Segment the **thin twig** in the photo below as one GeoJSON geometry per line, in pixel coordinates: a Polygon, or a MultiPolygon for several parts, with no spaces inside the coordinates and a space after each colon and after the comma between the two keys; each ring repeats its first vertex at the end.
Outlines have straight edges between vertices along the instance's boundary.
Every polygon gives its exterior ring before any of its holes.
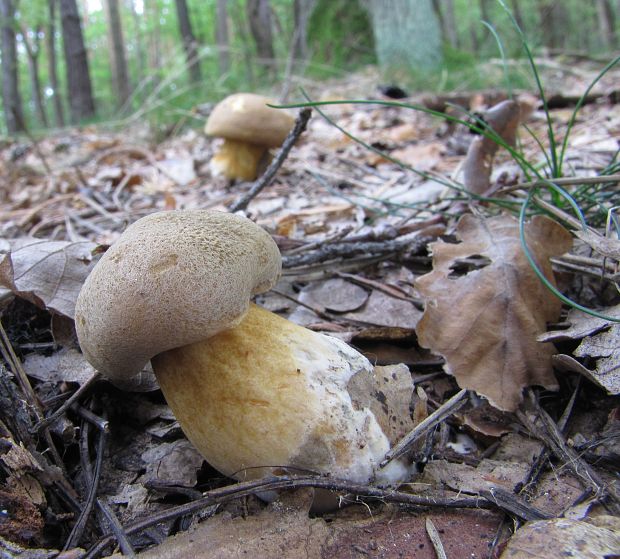
{"type": "Polygon", "coordinates": [[[107,441],[107,432],[102,430],[99,433],[97,449],[96,463],[92,478],[88,495],[82,511],[67,540],[63,548],[65,550],[79,545],[80,541],[93,507],[98,489],[105,448],[107,441]]]}
{"type": "Polygon", "coordinates": [[[313,251],[293,256],[282,256],[282,262],[283,268],[288,268],[304,266],[329,259],[359,254],[374,255],[386,255],[401,252],[407,250],[413,252],[417,252],[426,246],[427,239],[420,237],[419,233],[414,232],[395,239],[378,242],[345,243],[343,242],[325,245],[313,251]]]}
{"type": "Polygon", "coordinates": [[[552,518],[553,517],[528,504],[525,500],[511,492],[500,487],[494,487],[488,490],[483,490],[479,493],[489,501],[496,504],[501,509],[512,514],[517,517],[526,521],[532,521],[552,518]]]}
{"type": "Polygon", "coordinates": [[[413,443],[431,429],[461,408],[467,401],[467,390],[462,389],[419,424],[404,437],[402,438],[400,442],[387,452],[385,457],[379,466],[384,467],[390,462],[406,453],[413,443]]]}
{"type": "Polygon", "coordinates": [[[543,187],[549,184],[549,182],[559,186],[564,186],[588,184],[596,184],[620,182],[620,174],[615,174],[613,175],[604,175],[592,177],[567,177],[542,180],[537,180],[504,187],[498,190],[498,193],[502,193],[502,194],[522,189],[528,189],[536,187],[543,187]]]}
{"type": "Polygon", "coordinates": [[[87,392],[92,387],[95,382],[101,378],[99,373],[97,371],[73,393],[56,411],[46,418],[37,423],[33,428],[33,432],[40,432],[56,421],[61,416],[87,392]]]}
{"type": "Polygon", "coordinates": [[[120,522],[110,507],[105,502],[100,499],[97,499],[96,503],[103,514],[109,523],[114,536],[118,543],[124,557],[135,558],[136,554],[120,522]]]}
{"type": "Polygon", "coordinates": [[[300,136],[305,130],[309,119],[311,115],[311,111],[308,107],[300,111],[297,117],[295,124],[284,141],[278,153],[261,177],[253,183],[249,190],[229,207],[229,211],[233,213],[245,209],[253,198],[257,196],[264,188],[270,184],[278,170],[281,166],[292,148],[300,136]]]}
{"type": "MultiPolygon", "coordinates": [[[[125,533],[131,535],[142,531],[154,525],[195,513],[211,505],[247,496],[258,492],[309,487],[320,488],[390,502],[417,507],[480,508],[489,508],[496,505],[479,496],[451,498],[416,495],[404,492],[381,488],[320,476],[303,476],[297,477],[283,476],[281,477],[243,482],[210,491],[200,500],[174,507],[143,520],[136,522],[125,528],[125,533]]],[[[94,559],[113,541],[113,536],[107,536],[94,545],[82,559],[94,559]]]]}
{"type": "Polygon", "coordinates": [[[517,417],[535,437],[542,441],[573,473],[587,487],[591,488],[597,497],[603,499],[608,496],[615,502],[607,504],[614,514],[620,514],[620,499],[612,484],[606,484],[582,457],[573,449],[567,445],[563,435],[557,425],[549,415],[540,405],[531,391],[526,405],[534,412],[539,420],[539,424],[534,423],[525,411],[517,410],[517,417]]]}

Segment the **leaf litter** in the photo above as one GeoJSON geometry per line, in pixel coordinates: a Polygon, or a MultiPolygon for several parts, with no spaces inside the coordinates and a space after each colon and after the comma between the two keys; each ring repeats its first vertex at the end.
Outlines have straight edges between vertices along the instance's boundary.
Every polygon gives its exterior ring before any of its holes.
{"type": "MultiPolygon", "coordinates": [[[[466,199],[456,200],[442,180],[466,171],[476,190],[497,192],[524,179],[505,151],[456,127],[401,108],[339,105],[331,113],[343,127],[367,143],[382,142],[389,153],[432,176],[420,177],[366,150],[315,116],[272,184],[250,203],[247,214],[274,234],[283,253],[286,270],[276,292],[263,295],[258,302],[295,320],[344,338],[375,361],[397,367],[356,387],[362,393],[384,393],[389,406],[377,406],[394,441],[428,418],[462,387],[471,390],[466,406],[435,425],[409,449],[418,471],[400,491],[435,500],[473,496],[482,509],[429,509],[421,516],[417,508],[389,502],[399,493],[386,489],[374,500],[341,489],[342,509],[310,519],[303,492],[283,493],[268,506],[254,496],[223,499],[184,516],[174,508],[231,485],[192,451],[154,385],[144,394],[125,393],[102,382],[89,385],[93,373],[68,335],[51,344],[52,316],[72,317],[78,290],[98,256],[130,222],[161,209],[211,208],[225,211],[247,187],[209,176],[211,141],[192,129],[155,143],[127,144],[125,136],[90,127],[40,139],[39,150],[52,164],[49,176],[35,152],[10,143],[1,152],[5,185],[0,206],[1,227],[0,282],[8,288],[2,296],[7,337],[2,347],[6,366],[0,375],[1,501],[12,523],[0,522],[0,551],[17,557],[24,545],[46,558],[59,551],[87,498],[97,464],[101,463],[97,498],[111,506],[136,550],[167,542],[151,556],[183,557],[207,546],[217,556],[294,557],[299,544],[308,556],[435,556],[423,519],[429,515],[449,556],[498,555],[512,532],[498,509],[524,521],[538,513],[560,517],[585,498],[589,518],[597,519],[614,500],[591,494],[548,446],[559,450],[519,420],[523,390],[536,385],[557,391],[540,395],[558,423],[571,393],[579,392],[565,440],[591,460],[606,485],[618,482],[607,467],[617,456],[618,407],[598,386],[617,394],[617,325],[571,312],[567,315],[533,275],[520,250],[515,220],[481,204],[476,213],[453,220],[469,206],[466,199]],[[77,440],[54,439],[65,457],[59,461],[37,451],[36,427],[37,415],[18,404],[29,400],[20,376],[22,367],[46,416],[54,412],[82,385],[87,391],[64,409],[63,420],[79,427],[77,440]],[[194,525],[191,532],[169,540],[181,515],[194,525]],[[48,522],[27,528],[26,510],[48,522]],[[573,373],[559,366],[561,356],[574,362],[573,373]],[[12,302],[10,292],[28,302],[12,302]],[[27,453],[16,463],[18,447],[27,453]],[[29,311],[30,303],[45,311],[29,311]]],[[[589,178],[609,163],[620,120],[618,105],[583,106],[566,158],[577,175],[589,178]],[[589,149],[594,127],[598,142],[589,149]]],[[[537,216],[526,225],[527,243],[546,276],[579,299],[579,292],[556,264],[570,248],[570,237],[558,224],[537,216]]],[[[94,502],[92,524],[80,544],[101,556],[112,551],[111,528],[94,502]]],[[[617,242],[604,233],[575,231],[607,267],[617,256],[617,242]]],[[[484,114],[499,100],[492,95],[462,95],[461,103],[484,114]]],[[[617,312],[609,306],[611,282],[604,285],[572,271],[600,295],[605,315],[617,312]]],[[[535,108],[518,117],[543,138],[545,116],[535,108]]],[[[532,137],[520,134],[521,146],[533,161],[541,155],[532,137]]],[[[528,530],[549,521],[526,522],[516,534],[529,539],[528,530]]],[[[516,126],[512,120],[501,136],[511,145],[516,126]]],[[[503,556],[511,557],[520,543],[508,544],[503,556]]],[[[608,532],[603,532],[603,547],[616,544],[608,532]]],[[[556,525],[546,524],[549,547],[556,525]]],[[[570,114],[557,112],[556,120],[566,122],[570,114]]],[[[358,89],[368,91],[363,76],[358,89]]]]}

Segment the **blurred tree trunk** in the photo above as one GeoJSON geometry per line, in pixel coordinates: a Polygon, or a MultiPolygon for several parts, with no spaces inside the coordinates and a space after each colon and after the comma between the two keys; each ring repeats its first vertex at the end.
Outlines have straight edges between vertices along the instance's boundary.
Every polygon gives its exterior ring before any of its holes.
{"type": "Polygon", "coordinates": [[[459,49],[459,43],[456,25],[454,7],[454,0],[433,0],[433,6],[441,27],[443,41],[455,49],[459,49]]]}
{"type": "Polygon", "coordinates": [[[133,26],[133,31],[129,33],[129,37],[133,36],[136,54],[135,77],[138,88],[143,80],[143,75],[146,68],[146,62],[145,51],[143,41],[143,35],[140,23],[140,15],[137,10],[136,5],[137,4],[136,0],[126,0],[126,4],[131,14],[133,26]]]}
{"type": "Polygon", "coordinates": [[[303,65],[309,56],[307,38],[308,22],[316,3],[316,0],[294,0],[293,6],[294,14],[294,39],[293,43],[294,53],[294,58],[299,61],[303,65]]]}
{"type": "Polygon", "coordinates": [[[220,75],[224,75],[228,73],[230,69],[229,37],[227,3],[227,0],[217,0],[216,9],[216,43],[218,47],[218,62],[220,75]]]}
{"type": "Polygon", "coordinates": [[[255,42],[259,59],[261,64],[270,74],[274,75],[276,71],[276,64],[273,45],[271,7],[269,0],[247,0],[246,8],[250,30],[255,42]]]}
{"type": "Polygon", "coordinates": [[[87,54],[84,42],[80,17],[77,6],[76,0],[60,0],[60,10],[65,61],[69,104],[72,122],[76,123],[82,119],[91,117],[95,115],[95,105],[93,97],[87,54]]]}
{"type": "Polygon", "coordinates": [[[12,134],[24,130],[24,122],[21,98],[19,92],[18,82],[16,40],[14,27],[15,23],[15,6],[13,0],[0,0],[0,11],[2,40],[1,44],[2,64],[2,91],[4,115],[8,133],[12,134]]]}
{"type": "Polygon", "coordinates": [[[193,33],[186,0],[175,0],[176,7],[180,32],[182,37],[183,44],[186,54],[187,64],[190,74],[191,81],[196,83],[201,81],[201,72],[196,39],[193,33]]]}
{"type": "Polygon", "coordinates": [[[150,20],[150,32],[148,38],[149,68],[154,71],[154,82],[157,83],[161,80],[160,72],[162,64],[161,57],[161,29],[159,7],[157,0],[152,1],[144,4],[144,8],[147,12],[150,20]]]}
{"type": "Polygon", "coordinates": [[[414,2],[407,0],[368,0],[364,3],[370,13],[375,41],[375,48],[380,67],[385,70],[392,70],[411,71],[415,73],[425,73],[435,69],[442,63],[441,34],[438,20],[433,8],[431,0],[418,0],[414,2]]]}
{"type": "Polygon", "coordinates": [[[104,5],[106,16],[108,32],[108,38],[111,60],[112,79],[113,89],[117,96],[118,106],[123,107],[129,98],[130,94],[130,83],[127,65],[125,46],[122,27],[118,0],[105,0],[104,5]]]}
{"type": "Polygon", "coordinates": [[[51,89],[52,89],[52,97],[55,121],[56,126],[61,127],[65,125],[62,97],[59,85],[57,65],[55,34],[56,36],[56,8],[57,0],[48,0],[48,23],[46,37],[46,43],[48,63],[48,71],[51,89]]]}
{"type": "Polygon", "coordinates": [[[49,126],[44,106],[40,81],[39,67],[40,41],[43,26],[39,24],[33,31],[32,43],[30,39],[28,31],[23,25],[20,30],[23,38],[23,42],[26,52],[31,83],[32,95],[38,120],[45,127],[49,126]]]}
{"type": "Polygon", "coordinates": [[[517,23],[523,32],[525,30],[525,25],[523,15],[521,11],[519,0],[511,0],[511,6],[513,15],[517,23]]]}
{"type": "Polygon", "coordinates": [[[545,40],[545,45],[550,48],[557,49],[563,48],[566,43],[566,30],[569,29],[569,21],[568,12],[563,0],[541,0],[538,4],[541,29],[541,35],[545,40]]]}
{"type": "Polygon", "coordinates": [[[616,43],[616,35],[615,18],[612,6],[609,0],[597,0],[597,10],[599,33],[601,37],[603,45],[607,48],[614,48],[616,43]]]}
{"type": "Polygon", "coordinates": [[[243,57],[246,74],[246,81],[253,87],[255,82],[255,78],[252,60],[253,52],[250,44],[248,23],[247,19],[242,16],[243,13],[242,6],[239,5],[239,1],[243,2],[245,0],[237,0],[231,12],[232,23],[237,35],[241,41],[243,53],[243,57]]]}

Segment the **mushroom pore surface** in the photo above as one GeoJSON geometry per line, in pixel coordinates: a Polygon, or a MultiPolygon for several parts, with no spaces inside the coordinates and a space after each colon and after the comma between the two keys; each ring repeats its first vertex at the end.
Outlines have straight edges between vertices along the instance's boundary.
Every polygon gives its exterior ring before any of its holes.
{"type": "Polygon", "coordinates": [[[281,258],[276,244],[264,230],[246,218],[231,214],[202,210],[178,210],[155,213],[141,219],[128,227],[115,244],[106,252],[90,274],[80,292],[76,305],[75,322],[80,345],[88,361],[108,379],[122,383],[139,372],[155,354],[199,341],[238,324],[247,311],[251,295],[270,289],[275,284],[281,271],[281,258]]]}

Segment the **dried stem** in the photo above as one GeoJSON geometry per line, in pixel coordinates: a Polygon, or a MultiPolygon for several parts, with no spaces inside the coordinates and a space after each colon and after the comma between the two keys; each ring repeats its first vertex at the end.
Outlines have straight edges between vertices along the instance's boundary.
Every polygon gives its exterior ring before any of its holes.
{"type": "Polygon", "coordinates": [[[309,119],[311,115],[311,111],[308,107],[300,111],[296,120],[295,124],[284,141],[278,153],[264,173],[252,185],[249,190],[229,207],[229,212],[234,212],[246,209],[251,200],[259,194],[265,187],[269,185],[286,158],[288,154],[298,139],[305,130],[309,119]]]}

